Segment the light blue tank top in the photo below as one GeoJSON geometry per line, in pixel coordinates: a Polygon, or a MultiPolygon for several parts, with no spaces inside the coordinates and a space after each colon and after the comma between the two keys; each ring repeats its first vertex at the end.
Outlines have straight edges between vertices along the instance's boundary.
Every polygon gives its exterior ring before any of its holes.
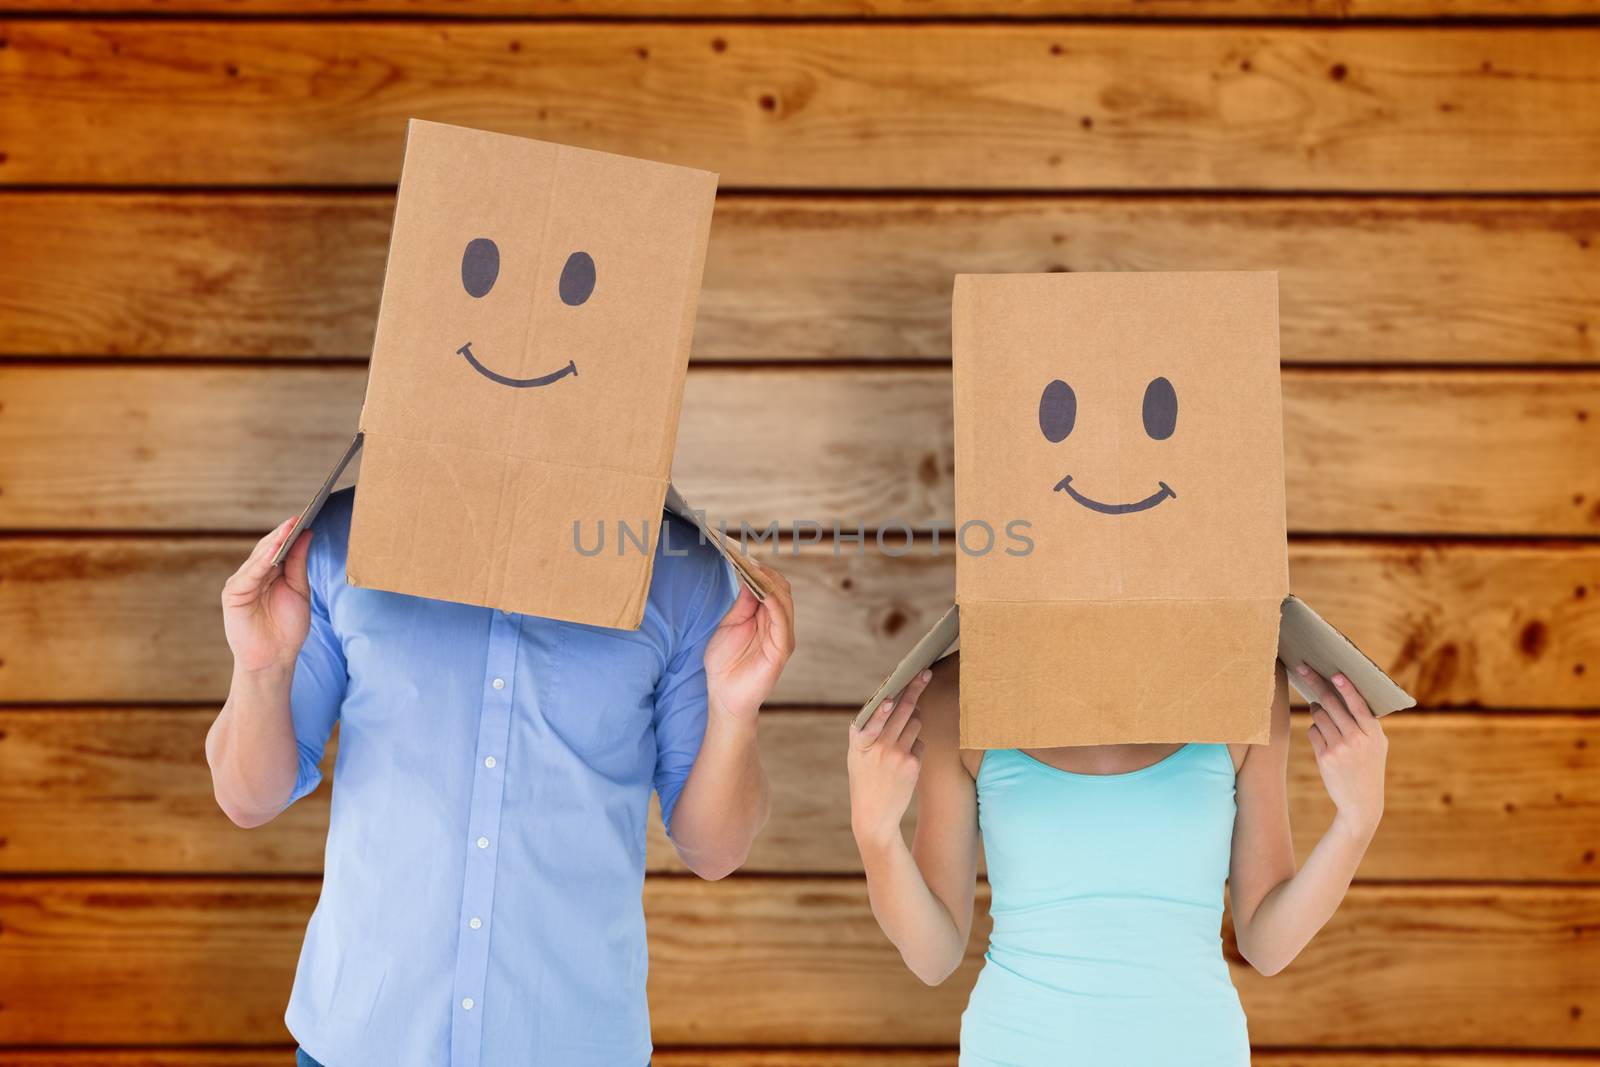
{"type": "Polygon", "coordinates": [[[979,818],[992,893],[990,947],[962,1021],[960,1062],[965,1067],[1065,1067],[1069,1065],[1136,1065],[1140,1067],[1242,1067],[1250,1062],[1246,1022],[1222,954],[1221,923],[1235,812],[1235,771],[1226,745],[1190,744],[1150,767],[1119,775],[1085,775],[1059,770],[1013,749],[986,751],[977,780],[979,818]]]}

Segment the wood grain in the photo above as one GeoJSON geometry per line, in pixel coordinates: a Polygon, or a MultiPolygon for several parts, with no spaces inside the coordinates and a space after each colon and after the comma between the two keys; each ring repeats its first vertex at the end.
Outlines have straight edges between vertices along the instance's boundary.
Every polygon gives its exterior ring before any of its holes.
{"type": "MultiPolygon", "coordinates": [[[[892,1050],[888,1049],[678,1049],[657,1047],[651,1062],[662,1067],[905,1067],[957,1067],[957,1049],[892,1050]]],[[[293,1062],[292,1046],[258,1049],[104,1049],[0,1050],[0,1067],[286,1067],[293,1062]]],[[[1448,1052],[1371,1052],[1258,1050],[1251,1056],[1254,1067],[1583,1067],[1596,1062],[1590,1055],[1448,1052]]]]}
{"type": "MultiPolygon", "coordinates": [[[[22,366],[0,367],[0,526],[15,529],[266,530],[302,506],[345,447],[357,421],[366,376],[363,368],[22,366]]],[[[1303,533],[1600,535],[1600,371],[1397,371],[1290,369],[1283,375],[1289,529],[1303,533]]],[[[946,370],[836,368],[703,369],[689,374],[673,477],[692,502],[723,519],[790,528],[806,522],[879,530],[896,546],[905,530],[953,521],[950,377],[946,370]]]]}
{"type": "MultiPolygon", "coordinates": [[[[241,831],[223,816],[214,799],[204,752],[204,737],[216,713],[212,708],[157,708],[123,709],[54,708],[0,710],[0,867],[0,872],[77,873],[320,874],[327,829],[329,788],[325,785],[257,831],[241,831]]],[[[334,743],[322,765],[325,779],[331,780],[334,743]]]]}
{"type": "MultiPolygon", "coordinates": [[[[1600,888],[1356,886],[1324,932],[1289,970],[1271,980],[1234,968],[1255,1041],[1269,1046],[1334,1046],[1581,1048],[1600,1044],[1600,941],[1591,934],[1600,917],[1600,888]],[[1315,997],[1341,1003],[1341,1013],[1305,1011],[1315,997]]],[[[0,882],[0,976],[7,977],[7,1011],[0,1015],[0,1041],[8,1043],[260,1043],[285,1041],[280,1017],[305,922],[317,892],[315,881],[19,880],[0,882]]],[[[735,879],[713,885],[690,879],[652,879],[644,892],[651,933],[651,998],[656,1040],[665,1045],[946,1045],[954,1042],[959,1014],[979,962],[988,922],[981,918],[965,964],[951,981],[930,990],[912,976],[875,925],[860,879],[735,879]]]]}
{"type": "MultiPolygon", "coordinates": [[[[1292,586],[1427,706],[1572,709],[1600,707],[1600,618],[1590,597],[1600,594],[1600,545],[1528,545],[1317,542],[1290,545],[1292,586]]],[[[218,591],[253,541],[243,538],[16,537],[0,539],[0,702],[90,703],[222,700],[231,671],[221,629],[218,591]]],[[[775,693],[773,703],[843,705],[862,700],[947,607],[954,590],[949,549],[934,559],[922,544],[915,555],[892,558],[812,547],[776,560],[796,587],[798,649],[775,693]]]]}
{"type": "MultiPolygon", "coordinates": [[[[326,784],[265,828],[244,833],[225,820],[212,799],[209,776],[200,752],[214,712],[208,708],[37,708],[0,711],[0,873],[318,874],[322,867],[329,789],[326,784]]],[[[1386,719],[1391,746],[1385,820],[1358,873],[1365,880],[1595,881],[1600,871],[1600,742],[1592,742],[1592,720],[1561,715],[1413,712],[1386,719]]],[[[763,716],[760,741],[774,792],[773,813],[743,870],[750,873],[861,873],[852,835],[842,749],[848,711],[781,710],[763,716]]],[[[1298,714],[1290,793],[1297,849],[1303,860],[1334,814],[1307,746],[1299,740],[1308,723],[1298,714]]],[[[653,817],[647,864],[652,871],[685,873],[653,817]]],[[[331,781],[333,746],[323,768],[331,781]]]]}
{"type": "MultiPolygon", "coordinates": [[[[33,359],[0,366],[0,619],[0,703],[0,753],[0,1047],[0,1067],[266,1067],[292,1058],[281,1014],[321,864],[329,787],[253,833],[231,827],[212,802],[200,741],[228,677],[215,592],[256,531],[298,507],[354,426],[383,268],[405,117],[417,115],[706,167],[723,173],[676,469],[692,500],[731,518],[932,524],[951,517],[949,377],[949,278],[960,271],[1278,269],[1281,273],[1290,526],[1294,585],[1436,710],[1393,717],[1387,816],[1346,904],[1302,959],[1277,979],[1235,969],[1264,1067],[1574,1067],[1600,1057],[1600,747],[1589,737],[1600,702],[1600,270],[1600,25],[1588,0],[513,0],[0,0],[0,356],[33,359]]],[[[745,873],[714,886],[686,877],[656,826],[649,842],[652,997],[661,1067],[954,1067],[957,1018],[976,969],[984,923],[956,980],[930,991],[909,976],[871,918],[848,825],[839,706],[858,700],[949,601],[950,557],[930,558],[784,555],[800,601],[801,648],[761,733],[776,809],[745,873]]],[[[1291,811],[1302,856],[1330,814],[1303,742],[1291,764],[1291,811]]]]}
{"type": "Polygon", "coordinates": [[[1464,29],[993,24],[927,24],[908,40],[880,27],[853,24],[349,23],[336,32],[295,22],[18,20],[0,27],[1,182],[39,184],[389,184],[398,175],[405,117],[426,117],[718,170],[726,188],[1194,189],[1595,192],[1600,158],[1600,29],[1586,27],[1464,29]]]}
{"type": "Polygon", "coordinates": [[[1141,0],[1133,5],[1117,0],[0,0],[0,12],[245,15],[277,14],[304,18],[391,15],[484,16],[498,18],[700,18],[773,19],[849,18],[872,19],[1027,18],[1210,19],[1469,19],[1482,17],[1526,19],[1559,18],[1593,14],[1593,6],[1585,0],[1141,0]]]}
{"type": "Polygon", "coordinates": [[[361,356],[370,352],[393,214],[393,196],[336,193],[238,196],[0,192],[0,353],[19,355],[361,356]]]}
{"type": "MultiPolygon", "coordinates": [[[[1290,361],[1382,363],[1593,362],[1599,361],[1600,200],[1464,199],[971,197],[729,196],[717,202],[693,351],[696,359],[949,358],[950,277],[962,272],[1230,269],[1279,269],[1283,354],[1290,361]]],[[[392,197],[375,193],[0,193],[0,353],[31,356],[364,358],[370,350],[392,213],[392,197]]]]}

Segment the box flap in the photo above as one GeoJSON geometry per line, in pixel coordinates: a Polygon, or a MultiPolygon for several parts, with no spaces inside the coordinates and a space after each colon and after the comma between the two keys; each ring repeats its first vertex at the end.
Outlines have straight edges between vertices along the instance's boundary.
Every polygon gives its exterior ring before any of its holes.
{"type": "MultiPolygon", "coordinates": [[[[1289,665],[1306,662],[1326,677],[1341,671],[1352,680],[1376,715],[1382,716],[1414,706],[1416,701],[1344,635],[1292,594],[1280,606],[1277,657],[1289,665]]],[[[959,607],[953,604],[895,667],[861,707],[853,721],[859,729],[882,701],[899,692],[922,670],[959,648],[959,607]]],[[[1069,692],[1064,698],[1073,702],[1077,713],[1086,717],[1098,713],[1086,702],[1074,700],[1069,692]]],[[[1303,698],[1310,701],[1313,697],[1299,686],[1296,676],[1291,670],[1289,678],[1303,698]]],[[[993,745],[967,745],[964,739],[963,747],[1012,747],[993,745]]],[[[1061,679],[1068,677],[1069,668],[1061,666],[1061,679]]],[[[963,700],[970,690],[963,686],[963,700]]]]}
{"type": "MultiPolygon", "coordinates": [[[[713,546],[734,568],[740,578],[761,601],[767,597],[764,580],[740,551],[729,544],[718,529],[705,521],[705,513],[690,507],[676,488],[669,483],[666,489],[663,511],[681,517],[695,526],[707,543],[713,546]]],[[[304,529],[309,527],[325,504],[334,487],[364,443],[365,435],[358,432],[345,452],[313,498],[303,510],[296,523],[274,557],[273,565],[280,565],[304,529]]],[[[638,610],[642,611],[642,601],[637,603],[630,597],[624,601],[619,617],[625,619],[638,610]]],[[[529,549],[520,533],[513,547],[519,552],[529,549]]],[[[429,579],[419,576],[415,581],[420,585],[426,585],[429,579]]],[[[476,553],[464,551],[465,558],[472,558],[476,553]]],[[[486,592],[479,600],[492,599],[486,592]]]]}
{"type": "Polygon", "coordinates": [[[1301,686],[1299,677],[1291,668],[1305,662],[1325,678],[1341,672],[1352,681],[1375,715],[1381,716],[1415,706],[1416,700],[1392,679],[1344,635],[1297,597],[1291,595],[1283,601],[1281,610],[1282,620],[1279,633],[1278,657],[1290,668],[1288,678],[1302,698],[1310,702],[1316,697],[1301,686]]]}
{"type": "Polygon", "coordinates": [[[683,518],[697,528],[702,539],[711,545],[729,562],[741,580],[761,602],[766,600],[768,593],[764,579],[741,550],[731,545],[720,529],[709,524],[703,511],[691,508],[673,484],[668,484],[664,505],[665,511],[683,518]]]}
{"type": "Polygon", "coordinates": [[[272,566],[280,566],[303,531],[309,527],[325,505],[330,495],[347,468],[363,445],[363,435],[358,431],[344,453],[307,505],[301,511],[296,522],[274,556],[272,566]]]}
{"type": "Polygon", "coordinates": [[[896,666],[861,707],[854,721],[856,727],[861,728],[881,702],[904,689],[916,675],[954,650],[959,640],[959,611],[957,605],[952,605],[896,666]]]}

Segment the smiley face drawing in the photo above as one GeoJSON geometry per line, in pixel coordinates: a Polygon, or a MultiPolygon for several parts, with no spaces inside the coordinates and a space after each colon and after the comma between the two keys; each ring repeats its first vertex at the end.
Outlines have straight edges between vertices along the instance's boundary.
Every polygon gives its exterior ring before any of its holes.
{"type": "MultiPolygon", "coordinates": [[[[1058,378],[1050,381],[1044,388],[1039,402],[1038,421],[1043,436],[1052,444],[1059,444],[1071,434],[1077,421],[1078,405],[1076,393],[1068,383],[1058,378]]],[[[1142,423],[1145,434],[1153,441],[1165,441],[1172,437],[1176,428],[1178,408],[1176,390],[1167,377],[1158,376],[1150,380],[1144,391],[1142,405],[1142,423]]],[[[1066,493],[1073,501],[1092,511],[1107,515],[1124,515],[1146,511],[1177,495],[1165,481],[1156,481],[1157,489],[1140,500],[1122,503],[1107,503],[1087,496],[1072,485],[1074,475],[1069,473],[1054,484],[1054,491],[1066,493]]]]}
{"type": "MultiPolygon", "coordinates": [[[[507,518],[517,471],[543,471],[539,499],[552,500],[558,471],[581,471],[595,494],[612,485],[604,506],[616,509],[615,477],[634,478],[653,501],[670,469],[716,176],[662,163],[418,120],[410,125],[362,419],[369,459],[381,437],[425,446],[431,458],[407,476],[417,500],[461,496],[484,530],[507,518]]],[[[516,521],[525,532],[533,519],[524,513],[516,521]]],[[[577,499],[567,486],[561,500],[577,499]]]]}
{"type": "MultiPolygon", "coordinates": [[[[499,277],[501,258],[498,246],[491,238],[477,237],[468,242],[463,252],[460,271],[462,288],[476,301],[489,295],[499,277]]],[[[568,256],[558,280],[558,292],[561,302],[568,307],[579,307],[589,300],[596,285],[596,268],[592,256],[584,251],[574,251],[568,256]]],[[[475,371],[494,382],[515,388],[543,387],[577,372],[576,361],[570,358],[565,366],[545,374],[522,378],[508,376],[492,370],[476,357],[470,339],[456,350],[475,371]]]]}
{"type": "Polygon", "coordinates": [[[1125,272],[958,275],[953,290],[952,326],[955,512],[958,525],[981,519],[998,531],[1011,522],[1023,523],[1035,549],[1024,556],[997,551],[957,559],[957,598],[964,595],[1022,603],[1235,597],[1254,580],[1264,597],[1282,579],[1285,514],[1276,278],[1269,272],[1125,272]]]}

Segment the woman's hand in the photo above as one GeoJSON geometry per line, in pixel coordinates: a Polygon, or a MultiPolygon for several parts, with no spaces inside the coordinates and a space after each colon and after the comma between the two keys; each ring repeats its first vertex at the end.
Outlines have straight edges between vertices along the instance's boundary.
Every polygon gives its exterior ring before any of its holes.
{"type": "Polygon", "coordinates": [[[1336,673],[1330,681],[1305,664],[1298,664],[1295,672],[1317,698],[1311,706],[1312,722],[1308,735],[1322,780],[1337,809],[1336,825],[1343,821],[1345,829],[1368,838],[1377,828],[1383,809],[1387,740],[1380,722],[1346,675],[1336,673]]]}
{"type": "Polygon", "coordinates": [[[257,542],[250,556],[226,582],[221,595],[225,635],[234,657],[236,674],[256,675],[266,671],[290,672],[309,631],[310,615],[307,558],[312,532],[307,528],[285,558],[281,572],[270,562],[297,519],[291,517],[257,542]]]}
{"type": "Polygon", "coordinates": [[[847,762],[851,797],[852,829],[862,844],[881,844],[900,836],[900,825],[916,789],[924,745],[918,737],[922,723],[916,713],[916,704],[932,677],[931,670],[924,670],[893,699],[884,701],[862,727],[850,726],[847,762]]]}
{"type": "Polygon", "coordinates": [[[727,715],[739,723],[753,723],[762,704],[772,691],[794,648],[794,607],[790,584],[779,572],[753,559],[750,563],[759,570],[768,593],[765,601],[758,600],[748,587],[741,584],[737,598],[710,639],[704,656],[709,706],[712,714],[727,715]]]}

